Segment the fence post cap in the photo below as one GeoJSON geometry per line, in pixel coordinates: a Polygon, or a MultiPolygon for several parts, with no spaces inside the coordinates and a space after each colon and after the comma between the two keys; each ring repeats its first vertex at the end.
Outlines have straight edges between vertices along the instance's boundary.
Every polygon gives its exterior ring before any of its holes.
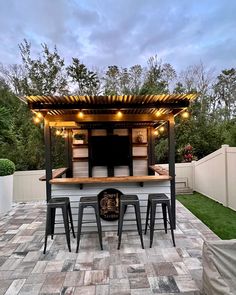
{"type": "Polygon", "coordinates": [[[229,147],[229,145],[228,144],[224,144],[220,146],[223,148],[229,147]]]}

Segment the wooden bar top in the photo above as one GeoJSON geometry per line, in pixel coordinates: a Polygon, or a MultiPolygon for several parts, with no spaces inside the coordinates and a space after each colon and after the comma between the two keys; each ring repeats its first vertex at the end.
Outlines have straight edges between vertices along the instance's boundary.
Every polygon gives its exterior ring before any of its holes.
{"type": "Polygon", "coordinates": [[[128,176],[108,177],[90,177],[70,178],[57,178],[50,180],[51,185],[52,184],[85,184],[92,183],[90,184],[97,183],[121,183],[136,182],[140,183],[147,182],[152,182],[167,181],[172,179],[169,175],[151,175],[149,176],[128,176]]]}
{"type": "MultiPolygon", "coordinates": [[[[56,178],[60,177],[67,172],[68,168],[59,168],[52,171],[52,178],[56,178]]],[[[41,177],[38,179],[41,181],[46,181],[46,175],[45,175],[41,177]]]]}

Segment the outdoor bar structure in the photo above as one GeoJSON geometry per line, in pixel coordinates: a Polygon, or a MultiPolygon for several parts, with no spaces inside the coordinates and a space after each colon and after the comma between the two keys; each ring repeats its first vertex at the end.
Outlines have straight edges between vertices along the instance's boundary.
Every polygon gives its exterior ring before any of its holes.
{"type": "MultiPolygon", "coordinates": [[[[171,198],[171,207],[174,224],[176,219],[175,192],[175,139],[174,132],[175,116],[186,111],[191,101],[195,99],[196,94],[165,94],[163,95],[144,95],[100,96],[26,96],[29,107],[36,115],[41,114],[44,119],[44,132],[46,151],[46,183],[47,201],[52,197],[63,197],[68,196],[75,205],[73,211],[75,219],[77,214],[76,206],[81,196],[98,196],[103,228],[116,230],[119,211],[119,195],[124,194],[137,194],[141,204],[142,219],[144,223],[148,193],[164,193],[171,198]],[[155,138],[163,126],[168,135],[169,175],[155,175],[155,138]],[[51,147],[51,132],[62,133],[66,141],[66,158],[67,164],[65,169],[58,169],[52,172],[51,147]],[[66,177],[60,177],[66,173],[66,177]]],[[[86,217],[91,229],[94,224],[91,220],[89,210],[86,217]]],[[[126,214],[132,214],[128,208],[126,214]]],[[[130,221],[130,227],[136,224],[130,221]]]]}

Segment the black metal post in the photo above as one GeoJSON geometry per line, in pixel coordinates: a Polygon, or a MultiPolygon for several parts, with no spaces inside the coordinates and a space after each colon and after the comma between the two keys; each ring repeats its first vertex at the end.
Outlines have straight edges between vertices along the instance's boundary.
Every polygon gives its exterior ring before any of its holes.
{"type": "Polygon", "coordinates": [[[45,151],[45,160],[46,178],[46,193],[47,203],[51,198],[51,185],[49,182],[52,178],[52,172],[51,153],[51,130],[49,124],[50,123],[46,120],[44,120],[44,133],[45,151]]]}
{"type": "Polygon", "coordinates": [[[155,175],[155,173],[151,168],[150,170],[149,166],[154,165],[155,165],[155,145],[154,128],[152,127],[148,127],[148,159],[148,174],[151,175],[155,175]]]}
{"type": "Polygon", "coordinates": [[[168,147],[169,159],[169,174],[172,178],[170,182],[171,184],[171,206],[173,222],[174,230],[176,227],[176,204],[175,185],[175,141],[174,126],[175,124],[173,115],[170,115],[168,122],[168,143],[169,149],[168,147]]]}
{"type": "Polygon", "coordinates": [[[73,175],[72,158],[72,131],[70,128],[67,132],[66,143],[65,141],[66,145],[65,147],[66,153],[66,164],[68,169],[66,173],[66,177],[72,177],[73,175]]]}

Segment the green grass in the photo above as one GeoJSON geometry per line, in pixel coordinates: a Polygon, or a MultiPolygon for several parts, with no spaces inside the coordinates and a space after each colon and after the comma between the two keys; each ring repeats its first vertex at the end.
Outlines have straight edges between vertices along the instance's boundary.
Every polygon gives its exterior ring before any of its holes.
{"type": "Polygon", "coordinates": [[[177,195],[177,199],[198,218],[204,223],[216,234],[222,239],[236,239],[236,212],[230,209],[225,207],[219,203],[212,200],[205,196],[195,192],[193,195],[177,195]]]}

